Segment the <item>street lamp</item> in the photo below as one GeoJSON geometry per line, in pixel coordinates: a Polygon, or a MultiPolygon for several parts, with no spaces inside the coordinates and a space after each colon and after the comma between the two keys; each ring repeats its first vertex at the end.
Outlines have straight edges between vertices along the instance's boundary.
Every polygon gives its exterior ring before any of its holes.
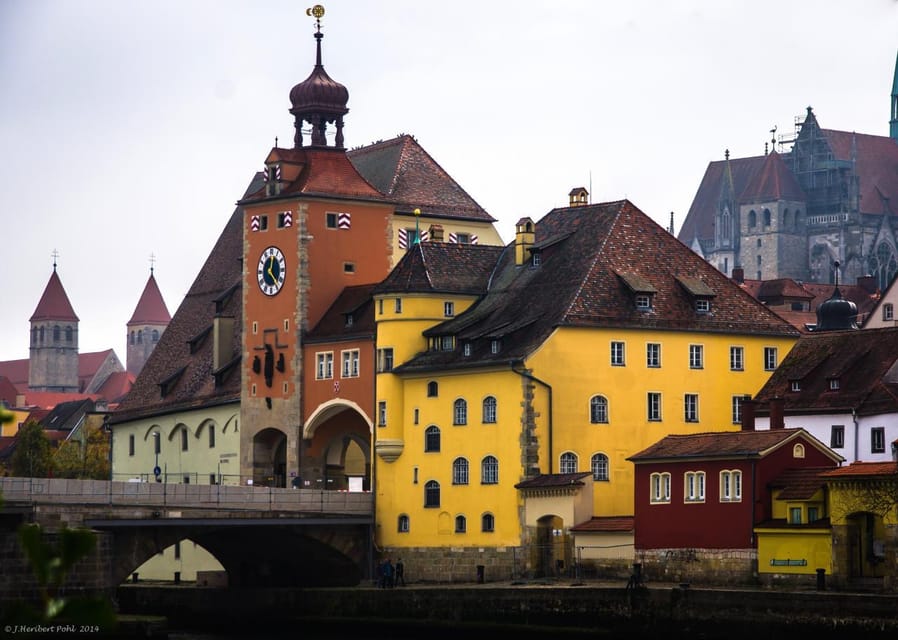
{"type": "Polygon", "coordinates": [[[155,430],[152,434],[154,439],[154,443],[155,461],[153,472],[156,482],[161,482],[161,470],[158,464],[158,460],[159,454],[161,447],[161,433],[155,430]]]}

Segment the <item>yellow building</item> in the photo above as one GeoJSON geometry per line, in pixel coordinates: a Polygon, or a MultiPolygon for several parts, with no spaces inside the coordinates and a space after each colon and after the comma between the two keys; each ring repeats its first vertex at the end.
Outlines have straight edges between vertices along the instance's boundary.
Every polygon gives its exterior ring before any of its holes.
{"type": "Polygon", "coordinates": [[[376,542],[388,554],[403,556],[408,576],[428,579],[506,578],[521,574],[554,572],[571,555],[569,530],[581,518],[633,515],[633,470],[626,458],[668,434],[739,429],[742,399],[757,392],[799,336],[794,329],[705,262],[628,201],[554,209],[537,223],[526,217],[517,223],[515,241],[504,248],[426,241],[413,247],[374,292],[378,359],[375,442],[376,542]],[[570,504],[559,507],[558,495],[570,504]]]}

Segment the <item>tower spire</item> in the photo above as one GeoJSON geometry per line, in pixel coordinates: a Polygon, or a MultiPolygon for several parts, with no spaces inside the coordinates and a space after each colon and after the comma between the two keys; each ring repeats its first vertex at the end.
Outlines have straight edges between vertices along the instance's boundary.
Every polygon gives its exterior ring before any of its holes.
{"type": "Polygon", "coordinates": [[[891,95],[891,109],[890,132],[890,137],[898,143],[898,56],[896,56],[896,64],[894,73],[893,84],[891,95]]]}

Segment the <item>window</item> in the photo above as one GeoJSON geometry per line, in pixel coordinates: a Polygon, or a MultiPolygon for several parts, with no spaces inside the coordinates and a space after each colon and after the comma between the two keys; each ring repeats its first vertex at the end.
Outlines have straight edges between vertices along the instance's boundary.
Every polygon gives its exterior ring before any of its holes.
{"type": "Polygon", "coordinates": [[[790,390],[793,392],[799,392],[801,389],[801,384],[799,380],[792,380],[790,383],[790,390]]]}
{"type": "Polygon", "coordinates": [[[408,515],[404,514],[400,514],[398,518],[397,525],[397,531],[400,533],[408,533],[410,529],[410,520],[408,515]]]}
{"type": "Polygon", "coordinates": [[[417,425],[419,422],[419,409],[415,407],[413,414],[413,423],[417,425]]]}
{"type": "MultiPolygon", "coordinates": [[[[157,343],[159,339],[160,335],[158,330],[153,330],[152,333],[152,341],[153,343],[157,343]]],[[[66,330],[70,333],[71,332],[71,328],[66,330]]],[[[71,342],[71,339],[67,340],[71,342]]]]}
{"type": "Polygon", "coordinates": [[[703,502],[705,498],[705,472],[686,472],[684,476],[684,500],[687,502],[703,502]]]}
{"type": "Polygon", "coordinates": [[[440,430],[437,426],[431,424],[425,431],[425,452],[440,452],[440,441],[441,437],[440,430]]]}
{"type": "Polygon", "coordinates": [[[801,516],[801,507],[789,507],[789,524],[801,524],[802,521],[801,516]]]}
{"type": "Polygon", "coordinates": [[[351,262],[344,262],[343,265],[343,269],[344,273],[350,274],[355,273],[355,263],[351,262]]]}
{"type": "Polygon", "coordinates": [[[215,448],[215,429],[214,425],[210,424],[209,423],[208,427],[208,432],[209,448],[215,448]]]}
{"type": "Polygon", "coordinates": [[[483,458],[481,464],[481,484],[498,484],[498,461],[496,457],[487,455],[483,458]]]}
{"type": "Polygon", "coordinates": [[[471,238],[470,234],[466,233],[456,233],[456,242],[459,244],[471,244],[471,238]]]}
{"type": "Polygon", "coordinates": [[[702,313],[706,313],[710,311],[710,300],[702,298],[695,301],[695,308],[697,312],[702,313]]]}
{"type": "Polygon", "coordinates": [[[341,351],[342,361],[342,378],[359,377],[359,350],[341,351]]]}
{"type": "Polygon", "coordinates": [[[378,426],[386,426],[387,422],[387,405],[386,401],[378,401],[378,426]]]}
{"type": "Polygon", "coordinates": [[[454,336],[448,335],[450,336],[442,336],[439,343],[441,351],[453,351],[455,346],[455,341],[454,336]]]}
{"type": "Polygon", "coordinates": [[[462,515],[458,515],[455,519],[455,533],[466,533],[466,518],[462,515]]]}
{"type": "Polygon", "coordinates": [[[388,348],[383,348],[377,350],[377,362],[378,372],[387,372],[392,371],[394,364],[394,359],[393,348],[388,348]]]}
{"type": "Polygon", "coordinates": [[[698,413],[698,394],[685,394],[684,399],[684,420],[687,422],[699,422],[698,413]]]}
{"type": "Polygon", "coordinates": [[[871,453],[881,453],[885,452],[885,432],[884,427],[877,427],[871,429],[871,453]]]}
{"type": "Polygon", "coordinates": [[[578,462],[576,454],[569,452],[565,452],[560,457],[560,464],[559,469],[560,473],[576,473],[577,471],[578,462]]]}
{"type": "Polygon", "coordinates": [[[591,461],[591,469],[594,481],[609,481],[609,461],[606,455],[600,453],[592,456],[591,461]]]}
{"type": "Polygon", "coordinates": [[[635,305],[638,310],[643,310],[643,311],[651,309],[651,297],[646,294],[637,294],[635,297],[635,305]]]}
{"type": "Polygon", "coordinates": [[[647,395],[647,419],[650,421],[661,421],[661,393],[655,392],[649,392],[647,395]]]}
{"type": "Polygon", "coordinates": [[[292,212],[287,211],[285,212],[277,212],[277,221],[276,223],[278,228],[284,228],[292,226],[292,212]]]}
{"type": "Polygon", "coordinates": [[[807,509],[808,519],[808,523],[813,522],[819,519],[819,513],[817,507],[808,506],[807,509]]]}
{"type": "Polygon", "coordinates": [[[268,215],[259,215],[258,218],[258,227],[259,231],[266,231],[268,228],[268,215]]]}
{"type": "Polygon", "coordinates": [[[189,435],[186,427],[182,427],[181,432],[181,447],[182,451],[187,451],[189,444],[189,435]]]}
{"type": "Polygon", "coordinates": [[[501,350],[501,339],[492,339],[490,345],[491,343],[491,354],[498,354],[501,350]]]}
{"type": "Polygon", "coordinates": [[[608,403],[606,398],[597,394],[590,399],[590,422],[594,424],[608,423],[608,403]]]}
{"type": "Polygon", "coordinates": [[[466,357],[471,355],[472,351],[472,346],[470,342],[465,342],[463,346],[463,353],[466,357]]]}
{"type": "Polygon", "coordinates": [[[497,422],[497,401],[495,397],[491,396],[487,396],[483,401],[482,406],[482,422],[491,424],[497,422]]]}
{"type": "Polygon", "coordinates": [[[135,435],[130,433],[129,438],[129,456],[134,456],[135,454],[135,435]]]}
{"type": "Polygon", "coordinates": [[[352,314],[353,313],[348,313],[344,315],[344,326],[348,328],[349,327],[351,327],[354,323],[354,318],[352,314]]]}
{"type": "Polygon", "coordinates": [[[772,371],[776,369],[777,365],[777,347],[764,347],[764,369],[767,371],[772,371]]]}
{"type": "Polygon", "coordinates": [[[793,446],[793,457],[797,459],[801,459],[805,457],[805,448],[803,444],[798,443],[793,446]]]}
{"type": "Polygon", "coordinates": [[[437,481],[431,480],[426,483],[424,488],[425,494],[425,508],[438,508],[440,505],[440,486],[437,481]]]}
{"type": "Polygon", "coordinates": [[[453,408],[453,425],[467,425],[467,402],[463,399],[456,399],[453,408]]]}
{"type": "Polygon", "coordinates": [[[703,345],[689,345],[689,367],[692,369],[699,369],[703,368],[703,345]]]}
{"type": "Polygon", "coordinates": [[[530,256],[531,260],[531,266],[535,268],[536,267],[540,266],[541,262],[541,253],[537,251],[533,251],[530,256]]]}
{"type": "Polygon", "coordinates": [[[333,378],[333,353],[331,352],[316,353],[316,359],[317,363],[316,370],[316,379],[329,379],[333,378]]]}
{"type": "Polygon", "coordinates": [[[669,503],[670,499],[671,477],[669,473],[653,473],[650,477],[651,486],[650,503],[669,503]]]}
{"type": "MultiPolygon", "coordinates": [[[[67,326],[65,329],[66,343],[73,343],[73,330],[71,326],[67,326]]],[[[154,331],[156,338],[154,342],[158,341],[158,331],[154,331]]]]}
{"type": "Polygon", "coordinates": [[[883,321],[890,321],[894,319],[894,309],[892,303],[886,303],[883,306],[882,315],[883,321]]]}
{"type": "Polygon", "coordinates": [[[427,397],[438,397],[438,383],[435,381],[429,381],[427,385],[427,397]]]}
{"type": "Polygon", "coordinates": [[[395,302],[394,306],[394,310],[396,314],[402,313],[402,299],[400,298],[396,298],[394,302],[395,302]]]}
{"type": "Polygon", "coordinates": [[[771,214],[770,210],[765,208],[763,212],[764,224],[764,226],[770,226],[771,224],[771,214]]]}
{"type": "Polygon", "coordinates": [[[469,464],[466,458],[459,457],[454,460],[452,468],[453,475],[452,485],[465,485],[469,484],[469,464]]]}
{"type": "Polygon", "coordinates": [[[495,528],[495,519],[493,515],[489,513],[482,514],[481,523],[481,530],[484,532],[494,532],[495,528]]]}
{"type": "Polygon", "coordinates": [[[157,454],[161,453],[161,433],[157,431],[152,433],[154,441],[154,453],[157,454]]]}
{"type": "Polygon", "coordinates": [[[739,502],[742,498],[742,472],[738,470],[725,470],[720,473],[720,500],[723,502],[739,502]]]}
{"type": "Polygon", "coordinates": [[[833,425],[831,428],[831,442],[830,447],[834,449],[844,447],[844,425],[833,425]]]}
{"type": "Polygon", "coordinates": [[[331,229],[338,229],[338,217],[337,213],[333,212],[326,212],[326,228],[331,229]]]}
{"type": "Polygon", "coordinates": [[[841,389],[840,388],[840,379],[838,378],[831,378],[829,381],[829,389],[833,391],[841,389]]]}
{"type": "Polygon", "coordinates": [[[454,306],[454,302],[446,301],[448,302],[444,302],[444,317],[452,317],[455,315],[454,306]]]}
{"type": "Polygon", "coordinates": [[[613,341],[611,344],[611,366],[625,366],[625,342],[613,341]]]}
{"type": "Polygon", "coordinates": [[[748,215],[748,226],[753,228],[757,226],[757,213],[753,210],[751,210],[748,215]]]}
{"type": "Polygon", "coordinates": [[[646,366],[652,368],[656,368],[661,366],[661,345],[658,343],[648,343],[646,346],[646,366]]]}
{"type": "Polygon", "coordinates": [[[741,407],[743,399],[743,396],[732,396],[732,424],[741,424],[742,414],[742,409],[741,407]]]}

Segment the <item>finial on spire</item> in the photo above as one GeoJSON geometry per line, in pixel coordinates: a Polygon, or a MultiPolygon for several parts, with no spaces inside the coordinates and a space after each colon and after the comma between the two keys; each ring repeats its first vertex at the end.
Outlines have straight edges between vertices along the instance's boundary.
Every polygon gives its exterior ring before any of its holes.
{"type": "Polygon", "coordinates": [[[59,257],[59,253],[54,247],[54,249],[51,254],[51,255],[53,259],[53,270],[55,273],[57,266],[57,258],[59,257]]]}
{"type": "Polygon", "coordinates": [[[316,21],[316,33],[320,33],[321,29],[321,17],[325,14],[325,10],[323,6],[319,4],[317,4],[312,7],[307,9],[307,15],[315,17],[316,21]]]}
{"type": "Polygon", "coordinates": [[[155,264],[156,258],[155,254],[151,252],[149,259],[151,276],[154,274],[154,266],[155,264]]]}
{"type": "Polygon", "coordinates": [[[775,124],[774,127],[770,130],[771,136],[772,134],[771,143],[771,147],[775,152],[776,146],[776,135],[777,127],[775,124]]]}
{"type": "Polygon", "coordinates": [[[729,156],[730,154],[729,149],[726,149],[725,152],[725,159],[728,160],[729,160],[729,156]]]}

